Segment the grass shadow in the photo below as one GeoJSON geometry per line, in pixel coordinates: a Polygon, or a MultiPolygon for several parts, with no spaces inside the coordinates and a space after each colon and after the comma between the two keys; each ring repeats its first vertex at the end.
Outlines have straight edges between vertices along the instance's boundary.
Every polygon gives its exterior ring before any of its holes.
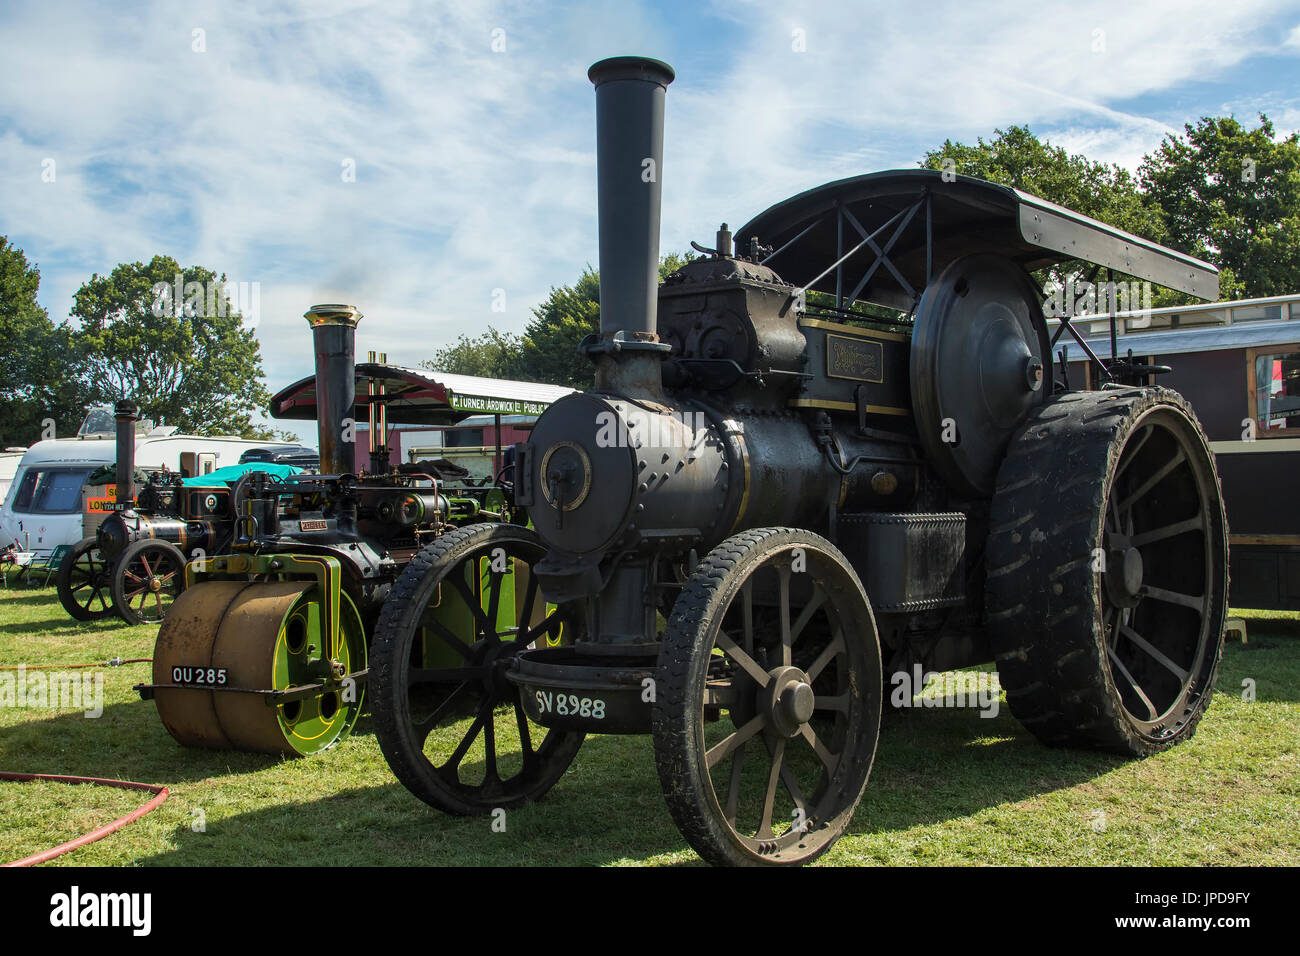
{"type": "Polygon", "coordinates": [[[60,618],[54,618],[38,621],[17,622],[0,625],[0,634],[28,634],[55,633],[71,631],[83,631],[96,634],[133,627],[114,614],[102,619],[91,621],[80,621],[65,615],[60,618]]]}
{"type": "Polygon", "coordinates": [[[152,701],[138,700],[106,704],[100,717],[88,718],[82,712],[64,713],[5,727],[0,735],[0,770],[116,778],[163,784],[191,782],[221,775],[254,772],[283,761],[281,757],[180,747],[165,729],[152,701]]]}

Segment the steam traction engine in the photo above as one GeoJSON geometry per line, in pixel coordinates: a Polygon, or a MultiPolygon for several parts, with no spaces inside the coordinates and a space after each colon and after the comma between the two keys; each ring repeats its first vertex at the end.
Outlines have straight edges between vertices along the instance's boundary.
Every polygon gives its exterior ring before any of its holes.
{"type": "Polygon", "coordinates": [[[879,173],[825,185],[772,207],[742,229],[743,255],[724,226],[713,248],[656,287],[664,99],[673,71],[658,61],[617,57],[590,68],[597,98],[601,331],[584,346],[597,365],[595,390],[556,401],[519,450],[517,500],[527,507],[542,544],[509,539],[487,526],[460,529],[400,576],[377,629],[371,685],[378,740],[400,780],[424,801],[453,813],[484,813],[540,796],[561,775],[587,733],[651,733],[666,803],[689,844],[715,864],[800,863],[819,856],[844,832],[869,780],[881,720],[883,674],[919,665],[940,670],[996,661],[1013,713],[1044,742],[1146,755],[1189,738],[1210,699],[1222,643],[1226,588],[1226,523],[1213,461],[1201,428],[1179,394],[1147,384],[1155,371],[1112,356],[1099,391],[1074,391],[1051,351],[1066,331],[1087,348],[1067,316],[1050,336],[1030,271],[1076,259],[1210,299],[1218,294],[1213,267],[1012,189],[922,170],[879,173]],[[496,548],[527,564],[556,618],[568,615],[572,644],[543,648],[532,629],[475,614],[475,640],[429,625],[428,613],[496,548]],[[898,310],[888,327],[872,320],[862,302],[898,310]]]}
{"type": "MultiPolygon", "coordinates": [[[[354,474],[352,442],[357,397],[354,335],[361,314],[351,306],[321,305],[306,313],[315,340],[316,376],[290,388],[298,398],[308,391],[318,424],[321,473],[277,477],[260,471],[247,474],[231,491],[235,515],[233,538],[229,550],[188,563],[185,589],[162,624],[154,653],[153,683],[136,688],[154,701],[167,730],[183,745],[299,755],[320,752],[348,736],[362,709],[369,632],[399,573],[416,554],[460,521],[509,520],[504,493],[496,486],[453,489],[462,474],[453,464],[430,462],[388,469],[385,453],[371,457],[376,474],[354,474]]],[[[514,610],[513,594],[489,609],[504,614],[514,610]]],[[[376,403],[401,397],[370,395],[372,413],[376,403]]],[[[459,619],[429,615],[460,629],[459,619]]]]}
{"type": "Polygon", "coordinates": [[[209,485],[182,485],[182,476],[171,471],[153,475],[135,496],[135,426],[140,407],[127,399],[116,404],[116,503],[92,535],[82,540],[60,563],[57,592],[64,609],[77,620],[95,620],[116,612],[127,624],[160,623],[183,588],[185,562],[193,556],[219,552],[229,546],[235,518],[229,485],[215,480],[209,485]]]}

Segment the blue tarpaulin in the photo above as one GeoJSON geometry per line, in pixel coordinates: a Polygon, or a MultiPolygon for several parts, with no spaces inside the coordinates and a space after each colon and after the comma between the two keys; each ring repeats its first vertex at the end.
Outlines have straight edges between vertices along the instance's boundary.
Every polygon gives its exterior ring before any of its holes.
{"type": "Polygon", "coordinates": [[[264,462],[249,462],[249,463],[227,466],[206,474],[183,479],[182,485],[188,487],[197,486],[201,487],[224,483],[232,486],[244,475],[250,472],[261,471],[279,477],[285,477],[301,473],[303,469],[297,467],[264,462]]]}

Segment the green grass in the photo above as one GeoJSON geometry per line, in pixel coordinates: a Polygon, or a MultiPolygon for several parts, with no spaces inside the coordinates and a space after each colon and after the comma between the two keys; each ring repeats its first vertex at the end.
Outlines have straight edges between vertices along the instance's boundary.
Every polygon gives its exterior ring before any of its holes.
{"type": "MultiPolygon", "coordinates": [[[[1004,705],[992,720],[974,710],[917,709],[887,716],[871,781],[847,835],[822,859],[825,864],[1037,865],[1300,864],[1300,615],[1234,614],[1248,617],[1250,644],[1228,644],[1214,701],[1191,742],[1144,761],[1043,747],[1021,729],[1004,705]],[[1242,701],[1242,682],[1254,680],[1256,701],[1242,701]]],[[[0,770],[103,776],[167,785],[172,797],[147,817],[50,865],[654,864],[699,863],[674,827],[660,795],[649,737],[590,737],[565,777],[543,802],[507,814],[505,833],[493,832],[489,820],[446,817],[420,803],[393,779],[364,716],[352,738],[326,754],[303,760],[181,749],[161,727],[153,703],[140,700],[130,686],[150,677],[147,664],[105,670],[103,716],[89,720],[79,712],[0,708],[0,770]],[[206,832],[195,832],[198,810],[204,815],[206,832]]],[[[0,664],[66,664],[151,655],[156,627],[78,623],[67,618],[52,590],[0,591],[0,664]]],[[[0,862],[24,856],[96,827],[147,799],[147,795],[99,788],[0,782],[0,862]]]]}

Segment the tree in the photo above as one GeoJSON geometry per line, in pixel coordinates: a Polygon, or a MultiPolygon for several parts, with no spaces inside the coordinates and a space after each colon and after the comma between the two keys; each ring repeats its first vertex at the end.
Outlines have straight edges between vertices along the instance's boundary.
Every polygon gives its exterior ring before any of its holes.
{"type": "Polygon", "coordinates": [[[1300,143],[1295,132],[1279,140],[1267,115],[1259,114],[1260,126],[1248,130],[1232,117],[1203,117],[1195,126],[1185,125],[1185,134],[1166,137],[1153,155],[1148,155],[1138,172],[1150,206],[1163,212],[1172,245],[1221,267],[1221,298],[1260,297],[1295,292],[1300,282],[1300,143]]]}
{"type": "Polygon", "coordinates": [[[525,328],[519,366],[521,379],[588,389],[594,382],[594,365],[577,349],[582,339],[599,330],[599,273],[588,265],[577,281],[571,286],[553,287],[549,296],[533,310],[534,317],[525,328]]]}
{"type": "MultiPolygon", "coordinates": [[[[948,168],[959,174],[968,175],[1016,188],[1073,210],[1117,228],[1160,243],[1178,245],[1169,235],[1163,209],[1149,202],[1137,179],[1121,166],[1093,161],[1037,138],[1027,126],[1013,126],[1006,130],[995,130],[996,136],[989,143],[978,137],[976,147],[945,141],[943,148],[927,153],[920,165],[937,169],[948,168]]],[[[1069,259],[1037,273],[1036,279],[1045,291],[1065,288],[1070,277],[1080,280],[1093,272],[1093,264],[1069,259]]],[[[1154,288],[1149,301],[1119,301],[1120,308],[1155,307],[1191,301],[1191,297],[1173,290],[1154,288]]],[[[1131,276],[1111,272],[1108,277],[1118,283],[1143,281],[1131,276]]],[[[1100,295],[1089,307],[1105,313],[1108,302],[1100,295]]],[[[1108,274],[1101,271],[1096,278],[1104,282],[1108,274]]],[[[1083,289],[1077,286],[1076,294],[1083,295],[1083,289]]]]}
{"type": "Polygon", "coordinates": [[[55,435],[74,435],[84,413],[85,390],[79,377],[77,356],[71,340],[72,331],[66,322],[56,326],[37,300],[40,277],[39,268],[29,264],[23,252],[0,235],[0,365],[5,371],[0,383],[0,447],[32,444],[46,436],[52,423],[55,435]]]}
{"type": "MultiPolygon", "coordinates": [[[[594,366],[577,348],[586,335],[598,333],[600,320],[599,293],[599,273],[588,265],[575,284],[552,289],[547,299],[534,309],[534,317],[525,328],[518,371],[522,379],[569,386],[580,389],[590,388],[594,380],[594,366]]],[[[671,253],[661,258],[659,269],[660,281],[694,258],[692,253],[671,253]]]]}
{"type": "Polygon", "coordinates": [[[472,339],[462,333],[455,343],[437,351],[432,359],[419,363],[423,368],[455,374],[507,379],[517,377],[522,348],[522,338],[519,334],[501,332],[490,326],[486,333],[472,339]]]}
{"type": "Polygon", "coordinates": [[[253,425],[251,413],[265,408],[269,401],[258,343],[224,293],[225,277],[199,266],[183,268],[171,257],[155,256],[150,263],[119,264],[106,278],[96,274],[75,293],[72,314],[82,322],[73,339],[86,357],[86,376],[95,399],[110,402],[129,397],[140,405],[143,415],[193,433],[226,433],[261,439],[273,437],[272,431],[253,425]]]}
{"type": "Polygon", "coordinates": [[[1019,189],[1139,236],[1158,242],[1166,242],[1167,232],[1162,211],[1147,204],[1134,176],[1118,165],[1091,161],[1079,154],[1073,155],[1040,139],[1026,126],[1013,126],[1006,130],[995,130],[995,137],[987,143],[981,136],[974,147],[946,140],[940,149],[928,152],[920,164],[924,168],[953,170],[957,174],[975,177],[1019,189]]]}

